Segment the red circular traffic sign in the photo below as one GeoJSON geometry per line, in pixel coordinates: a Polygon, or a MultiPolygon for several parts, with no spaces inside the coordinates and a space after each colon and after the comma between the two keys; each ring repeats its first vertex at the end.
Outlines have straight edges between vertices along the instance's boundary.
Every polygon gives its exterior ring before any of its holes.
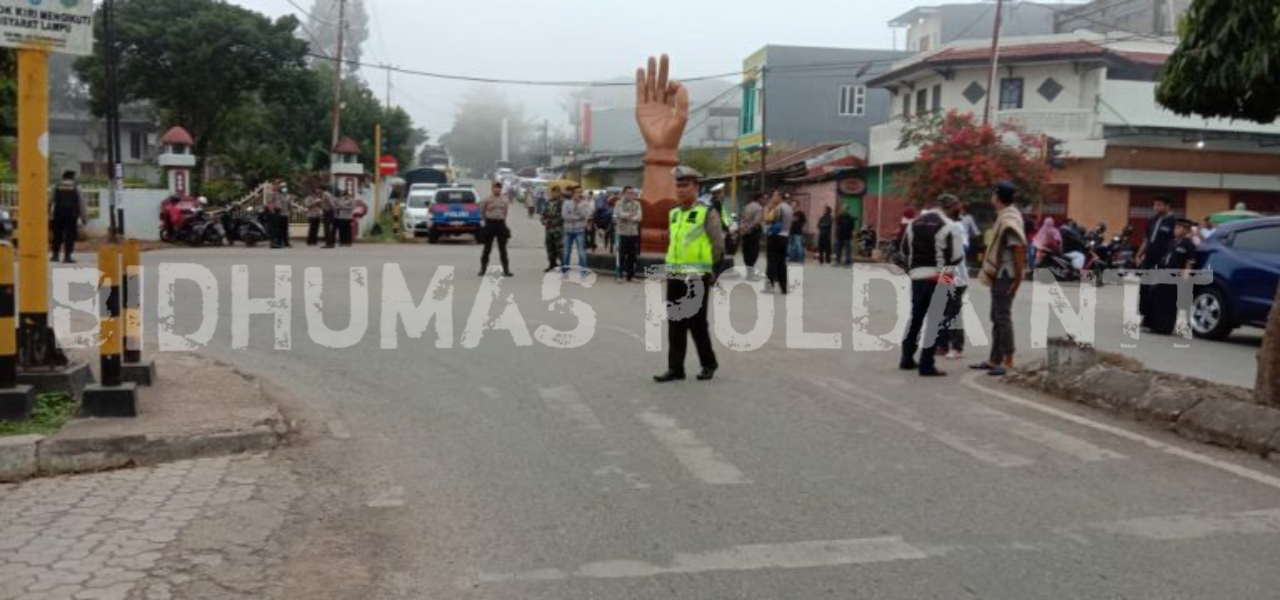
{"type": "Polygon", "coordinates": [[[397,173],[399,169],[399,165],[397,159],[392,155],[384,155],[380,158],[379,167],[379,173],[382,175],[393,175],[397,173]]]}

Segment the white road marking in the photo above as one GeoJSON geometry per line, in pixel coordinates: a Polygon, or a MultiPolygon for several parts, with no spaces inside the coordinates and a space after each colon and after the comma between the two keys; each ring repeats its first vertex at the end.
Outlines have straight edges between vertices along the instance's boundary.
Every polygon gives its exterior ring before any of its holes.
{"type": "Polygon", "coordinates": [[[1280,508],[1219,514],[1190,514],[1137,518],[1118,521],[1090,524],[1080,528],[1072,528],[1067,531],[1082,533],[1081,529],[1090,530],[1099,530],[1105,533],[1157,541],[1174,541],[1195,539],[1223,535],[1280,534],[1280,508]]]}
{"type": "Polygon", "coordinates": [[[1035,462],[1031,459],[994,448],[989,445],[980,447],[971,440],[952,432],[923,423],[914,417],[911,411],[879,395],[854,385],[846,381],[833,378],[813,378],[810,382],[861,407],[927,436],[944,445],[978,460],[1002,468],[1013,468],[1031,465],[1035,462]],[[877,404],[864,400],[865,397],[874,400],[877,404]]]}
{"type": "Polygon", "coordinates": [[[647,424],[653,434],[693,476],[706,483],[714,485],[738,485],[753,483],[739,469],[722,458],[708,445],[697,438],[693,432],[682,428],[674,418],[651,409],[640,414],[639,418],[647,424]]]}
{"type": "Polygon", "coordinates": [[[616,465],[607,465],[594,470],[593,475],[604,478],[616,475],[621,477],[630,488],[639,490],[648,489],[652,486],[646,482],[637,474],[629,472],[616,465]]]}
{"type": "Polygon", "coordinates": [[[624,335],[642,343],[646,342],[645,341],[644,337],[629,330],[621,327],[615,326],[605,325],[604,328],[624,335]]]}
{"type": "Polygon", "coordinates": [[[990,420],[1000,423],[1009,432],[1085,462],[1093,462],[1124,459],[1125,455],[1103,448],[1081,439],[1033,423],[985,406],[977,405],[970,407],[970,410],[990,420]]]}
{"type": "Polygon", "coordinates": [[[1086,427],[1111,434],[1184,459],[1227,472],[1251,481],[1280,490],[1280,478],[1255,470],[1172,445],[1132,431],[1098,422],[1091,419],[978,384],[975,380],[978,374],[974,373],[963,378],[963,383],[968,387],[1010,403],[1053,416],[1086,427]]]}
{"type": "Polygon", "coordinates": [[[584,429],[595,430],[604,430],[603,425],[594,412],[580,397],[573,387],[564,386],[552,388],[539,388],[539,393],[548,406],[561,413],[567,418],[575,422],[584,429]]]}
{"type": "Polygon", "coordinates": [[[641,578],[674,574],[693,574],[713,572],[735,572],[774,569],[798,569],[870,564],[930,558],[926,552],[907,543],[900,536],[857,539],[747,545],[742,545],[700,553],[677,553],[668,565],[661,565],[635,560],[613,560],[588,563],[572,571],[545,569],[515,573],[478,573],[458,581],[459,587],[469,588],[479,584],[539,581],[559,581],[578,578],[597,579],[641,578]]]}
{"type": "Polygon", "coordinates": [[[488,386],[478,386],[477,390],[493,399],[498,399],[502,396],[496,389],[488,386]]]}
{"type": "Polygon", "coordinates": [[[366,506],[373,508],[394,508],[403,506],[405,502],[404,497],[405,493],[402,486],[392,486],[379,494],[366,503],[366,506]]]}
{"type": "Polygon", "coordinates": [[[332,437],[336,439],[343,440],[351,439],[352,435],[344,422],[338,419],[334,419],[327,421],[326,425],[332,437]]]}

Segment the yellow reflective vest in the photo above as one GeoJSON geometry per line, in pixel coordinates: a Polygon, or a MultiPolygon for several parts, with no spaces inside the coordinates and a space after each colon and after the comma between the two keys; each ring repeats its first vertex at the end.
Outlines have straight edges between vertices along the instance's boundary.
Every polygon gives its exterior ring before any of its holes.
{"type": "Polygon", "coordinates": [[[697,202],[693,207],[686,209],[676,207],[669,212],[670,233],[669,244],[666,261],[669,272],[675,274],[711,274],[714,270],[713,245],[706,231],[706,222],[708,207],[697,202]]]}

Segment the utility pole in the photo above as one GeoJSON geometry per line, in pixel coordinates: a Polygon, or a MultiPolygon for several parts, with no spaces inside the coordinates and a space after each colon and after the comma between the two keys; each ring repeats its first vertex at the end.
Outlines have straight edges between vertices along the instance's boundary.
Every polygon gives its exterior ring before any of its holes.
{"type": "Polygon", "coordinates": [[[340,136],[342,77],[342,66],[344,46],[345,14],[345,8],[346,0],[339,0],[339,15],[337,27],[336,50],[334,58],[334,95],[332,121],[331,152],[336,147],[340,136]]]}
{"type": "Polygon", "coordinates": [[[546,166],[551,167],[551,151],[549,137],[549,120],[544,119],[544,124],[542,128],[542,133],[544,150],[544,154],[546,157],[546,166]]]}
{"type": "Polygon", "coordinates": [[[381,234],[381,200],[382,182],[383,176],[381,171],[382,153],[382,127],[380,123],[375,126],[375,143],[374,180],[374,205],[372,233],[375,235],[381,234]]]}
{"type": "Polygon", "coordinates": [[[391,65],[384,65],[386,80],[385,102],[387,111],[391,111],[391,65]]]}
{"type": "Polygon", "coordinates": [[[117,55],[115,45],[114,0],[104,0],[103,9],[103,52],[107,107],[105,115],[109,177],[110,183],[108,193],[109,240],[115,244],[119,234],[119,224],[117,219],[118,194],[121,187],[120,182],[122,175],[120,141],[117,64],[117,55]]]}
{"type": "Polygon", "coordinates": [[[1004,0],[997,0],[994,22],[992,46],[992,55],[990,63],[986,102],[984,106],[983,125],[989,124],[993,102],[998,102],[998,90],[996,90],[1000,35],[1001,33],[1004,0]]]}

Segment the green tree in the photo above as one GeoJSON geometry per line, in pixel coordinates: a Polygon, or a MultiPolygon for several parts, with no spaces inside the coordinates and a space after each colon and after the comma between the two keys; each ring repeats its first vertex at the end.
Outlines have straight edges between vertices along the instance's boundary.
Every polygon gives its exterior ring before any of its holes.
{"type": "Polygon", "coordinates": [[[490,171],[501,157],[501,128],[504,117],[508,122],[510,156],[513,163],[521,164],[528,160],[525,143],[533,129],[526,121],[522,107],[512,104],[502,95],[487,89],[474,88],[466,94],[456,113],[453,128],[440,139],[458,165],[475,172],[480,173],[490,171]]]}
{"type": "MultiPolygon", "coordinates": [[[[168,122],[185,126],[195,138],[197,156],[203,159],[216,144],[231,115],[248,99],[303,68],[308,44],[293,35],[299,21],[290,15],[273,21],[259,13],[219,0],[117,0],[115,18],[120,55],[118,79],[121,102],[149,100],[168,122]]],[[[78,60],[76,68],[80,78],[89,84],[95,114],[105,113],[105,84],[102,57],[97,54],[78,60]]],[[[94,22],[101,37],[101,8],[94,22]]]]}
{"type": "MultiPolygon", "coordinates": [[[[1250,120],[1262,123],[1273,123],[1280,114],[1280,51],[1280,4],[1273,0],[1194,0],[1180,26],[1180,44],[1166,64],[1157,93],[1157,101],[1178,114],[1250,120]]],[[[1258,359],[1255,398],[1259,402],[1280,407],[1280,289],[1278,287],[1258,359]]]]}
{"type": "Polygon", "coordinates": [[[0,48],[0,137],[16,136],[16,109],[17,73],[16,54],[13,50],[6,48],[0,48]]]}
{"type": "Polygon", "coordinates": [[[1178,114],[1248,120],[1271,124],[1280,114],[1280,3],[1273,0],[1194,0],[1179,27],[1180,44],[1166,64],[1156,99],[1163,105],[1178,114]]]}
{"type": "Polygon", "coordinates": [[[729,156],[722,150],[700,148],[681,151],[680,156],[681,163],[691,167],[707,176],[715,176],[727,173],[730,168],[729,156]]]}

